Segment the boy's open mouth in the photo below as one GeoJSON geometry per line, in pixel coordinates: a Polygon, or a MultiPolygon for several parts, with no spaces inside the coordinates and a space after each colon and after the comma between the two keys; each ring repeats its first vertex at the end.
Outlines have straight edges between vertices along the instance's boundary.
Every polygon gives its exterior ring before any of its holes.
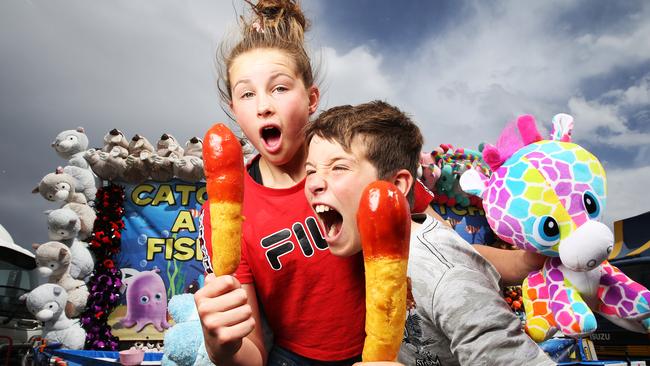
{"type": "Polygon", "coordinates": [[[277,149],[280,145],[282,135],[281,131],[278,127],[274,126],[266,126],[261,129],[261,136],[264,144],[267,149],[272,151],[277,149]]]}
{"type": "Polygon", "coordinates": [[[340,232],[342,227],[343,219],[341,214],[335,209],[329,206],[322,204],[318,204],[314,206],[314,210],[317,214],[325,230],[326,238],[333,238],[337,236],[340,232]]]}

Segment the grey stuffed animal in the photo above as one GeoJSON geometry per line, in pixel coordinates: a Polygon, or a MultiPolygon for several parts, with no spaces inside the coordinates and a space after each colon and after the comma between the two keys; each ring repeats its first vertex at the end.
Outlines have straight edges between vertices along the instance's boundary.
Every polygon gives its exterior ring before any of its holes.
{"type": "Polygon", "coordinates": [[[51,211],[48,215],[48,236],[50,240],[61,242],[70,248],[71,255],[70,274],[73,278],[85,281],[87,277],[91,274],[94,268],[94,259],[92,254],[88,248],[88,243],[79,240],[78,236],[81,226],[79,218],[76,213],[68,208],[63,208],[51,211]]]}
{"type": "Polygon", "coordinates": [[[66,130],[59,133],[51,145],[55,150],[59,156],[68,161],[69,165],[76,166],[85,169],[89,168],[88,164],[83,157],[84,152],[88,147],[89,142],[84,130],[83,127],[79,127],[74,130],[66,130]]]}
{"type": "Polygon", "coordinates": [[[165,157],[155,154],[154,155],[145,160],[145,164],[148,169],[150,176],[152,180],[160,182],[164,182],[168,181],[172,179],[174,175],[173,166],[173,161],[169,157],[165,157]]]}
{"type": "Polygon", "coordinates": [[[75,166],[67,166],[64,168],[58,167],[54,173],[50,173],[43,177],[38,186],[33,189],[32,193],[40,193],[42,197],[50,201],[59,202],[74,202],[84,204],[93,199],[96,193],[96,189],[94,185],[94,179],[89,171],[75,166]]]}
{"type": "Polygon", "coordinates": [[[131,140],[128,146],[129,155],[133,155],[138,158],[146,158],[153,154],[155,150],[152,144],[143,136],[136,134],[131,140]]]}
{"type": "Polygon", "coordinates": [[[86,336],[86,332],[81,326],[78,320],[69,319],[65,314],[64,309],[67,302],[68,295],[64,288],[58,285],[48,283],[39,286],[30,292],[21,296],[20,300],[26,302],[28,311],[43,323],[43,338],[53,341],[62,343],[63,348],[70,349],[82,349],[84,345],[86,336]]]}
{"type": "Polygon", "coordinates": [[[154,153],[154,146],[144,137],[136,133],[129,144],[129,154],[126,160],[126,167],[122,175],[123,180],[130,183],[141,183],[149,178],[148,166],[145,162],[145,160],[151,157],[154,153]]]}
{"type": "Polygon", "coordinates": [[[35,257],[37,270],[41,276],[47,279],[49,283],[53,283],[59,285],[65,289],[68,295],[65,313],[69,318],[74,318],[81,314],[85,309],[89,293],[85,282],[72,278],[69,272],[69,268],[71,263],[71,254],[69,249],[65,244],[55,241],[51,241],[41,244],[32,244],[35,251],[35,257]]]}

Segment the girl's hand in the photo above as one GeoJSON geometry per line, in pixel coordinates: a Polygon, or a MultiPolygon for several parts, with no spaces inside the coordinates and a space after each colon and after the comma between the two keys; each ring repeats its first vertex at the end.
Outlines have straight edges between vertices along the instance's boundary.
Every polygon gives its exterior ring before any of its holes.
{"type": "Polygon", "coordinates": [[[252,315],[251,307],[248,303],[248,296],[237,279],[229,274],[217,277],[213,274],[209,274],[205,280],[205,286],[196,292],[194,296],[203,331],[207,353],[212,361],[226,362],[232,359],[242,345],[243,338],[252,332],[255,327],[255,321],[252,315]]]}

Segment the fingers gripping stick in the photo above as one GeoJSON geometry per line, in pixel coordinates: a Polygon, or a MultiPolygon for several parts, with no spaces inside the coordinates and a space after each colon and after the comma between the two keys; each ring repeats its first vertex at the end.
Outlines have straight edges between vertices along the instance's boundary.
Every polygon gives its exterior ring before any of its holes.
{"type": "Polygon", "coordinates": [[[211,223],[212,267],[216,275],[233,274],[239,264],[241,253],[241,229],[243,218],[241,214],[242,209],[244,177],[243,155],[240,142],[234,134],[223,124],[217,123],[207,131],[204,140],[203,156],[211,223]]]}
{"type": "Polygon", "coordinates": [[[406,277],[410,236],[410,217],[408,204],[402,193],[391,183],[384,181],[377,181],[370,184],[363,192],[357,216],[357,222],[363,249],[366,280],[366,337],[362,357],[363,361],[394,361],[399,350],[403,334],[406,315],[407,281],[406,277]]]}

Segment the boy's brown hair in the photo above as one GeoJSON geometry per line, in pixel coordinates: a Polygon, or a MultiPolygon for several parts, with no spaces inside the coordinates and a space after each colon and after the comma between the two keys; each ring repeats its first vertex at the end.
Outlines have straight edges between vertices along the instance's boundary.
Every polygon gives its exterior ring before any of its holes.
{"type": "MultiPolygon", "coordinates": [[[[417,175],[420,154],[423,143],[423,138],[418,127],[407,115],[397,108],[385,102],[377,100],[355,106],[346,105],[334,107],[321,113],[316,120],[308,124],[305,129],[306,142],[307,146],[314,136],[339,143],[346,152],[351,152],[352,144],[358,135],[365,147],[365,156],[368,160],[378,171],[378,179],[386,179],[401,169],[407,169],[415,179],[417,175]]],[[[413,189],[406,196],[412,204],[413,189]]]]}

